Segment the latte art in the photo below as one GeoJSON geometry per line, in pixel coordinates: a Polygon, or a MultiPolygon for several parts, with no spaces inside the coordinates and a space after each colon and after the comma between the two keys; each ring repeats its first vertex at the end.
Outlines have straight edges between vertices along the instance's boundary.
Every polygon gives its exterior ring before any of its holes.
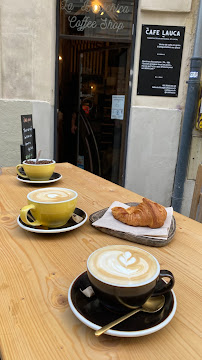
{"type": "Polygon", "coordinates": [[[118,285],[133,285],[143,283],[147,281],[157,274],[158,274],[158,267],[157,263],[155,259],[152,255],[147,252],[140,249],[132,246],[118,245],[112,245],[99,249],[92,254],[89,259],[88,264],[88,268],[91,273],[99,279],[108,283],[118,285]]]}
{"type": "Polygon", "coordinates": [[[133,257],[132,256],[131,252],[127,251],[124,254],[119,256],[119,258],[120,262],[124,263],[125,267],[126,266],[130,265],[136,262],[136,259],[133,257]]]}
{"type": "Polygon", "coordinates": [[[35,191],[30,194],[30,199],[39,202],[59,202],[69,200],[75,197],[75,193],[72,191],[67,189],[57,188],[45,188],[47,189],[42,189],[35,191]]]}

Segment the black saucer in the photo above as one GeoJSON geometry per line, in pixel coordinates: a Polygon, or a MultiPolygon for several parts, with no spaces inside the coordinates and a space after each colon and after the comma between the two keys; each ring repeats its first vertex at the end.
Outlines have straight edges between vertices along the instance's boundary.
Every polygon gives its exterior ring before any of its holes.
{"type": "MultiPolygon", "coordinates": [[[[72,216],[65,225],[61,226],[57,228],[50,228],[42,226],[33,227],[30,225],[25,224],[20,217],[21,216],[18,216],[17,221],[18,225],[25,230],[36,233],[46,233],[48,234],[53,233],[57,233],[71,231],[81,226],[86,222],[88,217],[86,212],[85,211],[81,209],[76,207],[72,216]],[[78,222],[76,218],[75,220],[75,215],[79,216],[80,218],[78,222]]],[[[30,222],[31,222],[35,221],[34,220],[29,210],[28,214],[28,218],[30,222]]]]}
{"type": "MultiPolygon", "coordinates": [[[[23,178],[22,176],[18,175],[17,174],[17,179],[20,181],[25,182],[23,183],[38,184],[47,184],[55,182],[61,179],[62,177],[62,175],[60,173],[54,172],[53,173],[49,180],[38,180],[40,181],[35,180],[31,180],[28,178],[23,178]]],[[[19,167],[19,171],[22,175],[26,175],[22,167],[20,169],[19,167]]]]}
{"type": "MultiPolygon", "coordinates": [[[[70,308],[78,319],[92,329],[96,330],[119,317],[116,312],[111,311],[102,305],[99,299],[94,295],[90,298],[86,297],[81,291],[91,285],[88,279],[87,272],[84,272],[73,281],[69,289],[68,298],[70,308]]],[[[168,324],[174,316],[176,309],[176,298],[173,290],[165,295],[165,305],[159,312],[152,314],[140,312],[121,323],[117,325],[112,329],[107,331],[106,334],[115,336],[126,337],[136,337],[150,334],[159,330],[168,324]]]]}

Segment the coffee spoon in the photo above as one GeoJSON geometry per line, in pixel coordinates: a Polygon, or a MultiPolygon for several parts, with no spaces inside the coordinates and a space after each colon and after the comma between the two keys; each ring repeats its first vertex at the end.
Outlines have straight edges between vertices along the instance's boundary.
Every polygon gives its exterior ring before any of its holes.
{"type": "Polygon", "coordinates": [[[36,163],[37,163],[40,157],[41,151],[43,150],[39,150],[36,158],[36,163]]]}
{"type": "Polygon", "coordinates": [[[165,300],[165,298],[162,294],[161,296],[151,297],[140,307],[137,308],[132,311],[113,321],[106,325],[95,331],[95,336],[99,336],[111,328],[125,320],[135,314],[141,311],[143,312],[154,313],[160,310],[164,306],[165,300]]]}

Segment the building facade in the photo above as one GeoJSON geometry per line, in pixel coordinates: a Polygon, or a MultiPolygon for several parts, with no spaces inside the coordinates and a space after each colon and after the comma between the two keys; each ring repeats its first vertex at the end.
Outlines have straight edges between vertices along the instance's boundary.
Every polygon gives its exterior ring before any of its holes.
{"type": "MultiPolygon", "coordinates": [[[[65,145],[64,130],[62,138],[58,136],[60,115],[65,113],[63,101],[62,111],[59,107],[60,89],[65,89],[64,74],[72,67],[70,49],[79,49],[81,56],[72,55],[73,62],[78,66],[82,65],[82,76],[86,81],[83,85],[89,84],[92,92],[97,88],[102,99],[104,91],[110,97],[114,96],[113,100],[118,102],[119,110],[123,109],[122,101],[124,94],[126,119],[112,115],[112,102],[108,106],[114,126],[113,139],[117,141],[117,148],[124,148],[117,156],[116,148],[103,159],[99,157],[101,170],[103,161],[107,175],[106,159],[115,159],[109,177],[103,175],[110,180],[116,182],[137,193],[167,206],[171,204],[177,157],[187,93],[187,83],[190,71],[190,62],[193,52],[200,0],[172,0],[168,2],[157,0],[141,0],[137,2],[122,2],[105,6],[99,1],[100,16],[106,10],[115,12],[121,17],[123,25],[118,29],[120,22],[112,16],[108,22],[112,28],[112,34],[105,23],[101,21],[101,31],[95,34],[90,32],[94,26],[97,32],[96,22],[89,25],[88,32],[82,34],[75,31],[76,22],[75,15],[80,22],[80,14],[71,13],[73,1],[62,1],[59,7],[56,0],[0,0],[0,131],[1,135],[0,154],[2,166],[14,166],[20,162],[20,145],[22,141],[22,133],[20,115],[25,114],[32,114],[34,127],[36,131],[36,148],[42,150],[42,156],[50,158],[58,156],[57,151],[63,154],[64,146],[60,147],[60,141],[65,145]],[[144,28],[153,41],[159,35],[158,31],[183,31],[183,40],[180,33],[181,53],[176,95],[171,85],[163,88],[164,94],[159,96],[157,86],[153,86],[151,93],[145,91],[146,87],[141,90],[141,80],[139,76],[142,60],[147,71],[151,63],[141,52],[147,43],[148,37],[143,39],[144,28]],[[131,38],[126,25],[130,7],[131,5],[131,38]],[[60,30],[65,12],[70,25],[60,30]],[[106,73],[105,82],[107,91],[103,90],[102,79],[105,68],[106,73]],[[120,123],[123,119],[126,124],[120,134],[120,123]],[[68,56],[70,62],[63,65],[68,56]],[[112,86],[116,77],[116,89],[112,86]],[[122,170],[118,176],[119,164],[122,170]],[[128,69],[128,73],[123,73],[124,68],[128,69]],[[110,56],[106,64],[107,52],[110,56]],[[106,61],[100,62],[103,55],[106,61]],[[92,84],[87,80],[91,76],[92,84]],[[60,25],[56,20],[60,18],[60,25]],[[94,74],[90,71],[94,67],[94,74]]],[[[184,192],[181,212],[188,216],[195,182],[197,168],[202,159],[202,132],[193,128],[190,156],[184,192]]],[[[87,102],[81,106],[85,116],[91,108],[89,96],[87,102]]],[[[159,54],[165,54],[165,41],[161,40],[163,44],[159,54]]],[[[102,100],[95,100],[98,109],[102,109],[102,100]]],[[[57,161],[68,161],[61,154],[57,161]]],[[[154,41],[148,50],[148,57],[155,43],[154,41]]],[[[79,67],[74,74],[81,75],[79,67]]],[[[93,99],[98,99],[97,95],[93,93],[93,99]]],[[[96,143],[93,154],[97,151],[96,143]]],[[[68,100],[71,106],[69,95],[68,100]]],[[[100,174],[100,169],[96,170],[100,174]]]]}

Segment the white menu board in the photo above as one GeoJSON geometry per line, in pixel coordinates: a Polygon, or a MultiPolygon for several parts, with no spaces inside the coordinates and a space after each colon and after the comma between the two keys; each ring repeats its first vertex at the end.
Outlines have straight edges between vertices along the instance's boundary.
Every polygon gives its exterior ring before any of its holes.
{"type": "Polygon", "coordinates": [[[124,109],[125,99],[125,95],[112,95],[112,102],[111,115],[111,119],[116,119],[123,120],[124,116],[124,109]]]}

